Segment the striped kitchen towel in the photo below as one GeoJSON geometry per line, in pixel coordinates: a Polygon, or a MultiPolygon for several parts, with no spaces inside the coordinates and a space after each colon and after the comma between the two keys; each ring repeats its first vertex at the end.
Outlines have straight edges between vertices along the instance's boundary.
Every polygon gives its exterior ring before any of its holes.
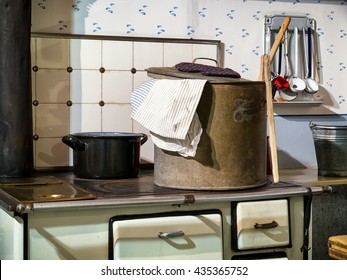
{"type": "Polygon", "coordinates": [[[132,109],[131,114],[131,118],[133,118],[133,117],[140,107],[146,97],[152,89],[154,85],[157,80],[154,79],[150,79],[150,80],[144,82],[133,91],[130,98],[131,108],[132,109]]]}
{"type": "Polygon", "coordinates": [[[198,104],[200,100],[206,80],[196,79],[183,79],[173,80],[163,79],[161,80],[156,80],[148,94],[145,97],[142,103],[132,116],[133,119],[152,132],[164,137],[179,139],[185,139],[187,135],[188,131],[198,104]]]}

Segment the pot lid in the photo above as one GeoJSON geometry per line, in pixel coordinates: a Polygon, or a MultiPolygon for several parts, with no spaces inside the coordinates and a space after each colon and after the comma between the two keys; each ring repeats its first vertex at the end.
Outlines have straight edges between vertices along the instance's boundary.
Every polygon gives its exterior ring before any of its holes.
{"type": "Polygon", "coordinates": [[[141,133],[135,133],[117,132],[78,132],[80,133],[75,133],[69,134],[76,137],[97,138],[135,138],[142,137],[145,135],[141,133]]]}
{"type": "Polygon", "coordinates": [[[241,84],[254,83],[265,83],[262,81],[252,81],[241,78],[222,77],[216,76],[207,76],[200,73],[192,73],[180,71],[173,67],[151,67],[146,70],[148,76],[155,79],[199,79],[206,80],[213,84],[238,84],[243,83],[241,84]]]}

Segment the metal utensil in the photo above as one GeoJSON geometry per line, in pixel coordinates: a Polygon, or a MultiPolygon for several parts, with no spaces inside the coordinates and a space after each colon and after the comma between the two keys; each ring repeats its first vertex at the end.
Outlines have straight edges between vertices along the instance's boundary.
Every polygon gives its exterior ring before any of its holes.
{"type": "MultiPolygon", "coordinates": [[[[305,81],[299,78],[298,75],[298,70],[299,56],[298,52],[299,52],[298,30],[298,28],[296,27],[294,27],[294,68],[293,75],[288,78],[290,89],[292,92],[297,93],[302,92],[306,87],[305,81]]],[[[287,43],[287,47],[288,49],[288,45],[287,43]]]]}
{"type": "Polygon", "coordinates": [[[304,47],[305,75],[305,85],[306,83],[305,91],[308,93],[312,94],[316,93],[319,89],[319,86],[317,82],[313,79],[312,78],[312,44],[311,29],[312,28],[308,27],[307,41],[306,42],[305,28],[303,28],[303,41],[304,47]]]}
{"type": "Polygon", "coordinates": [[[289,50],[288,44],[289,38],[289,34],[286,30],[285,36],[286,34],[284,41],[284,48],[285,50],[284,55],[285,61],[284,59],[285,65],[285,71],[284,76],[286,79],[288,83],[289,87],[280,91],[279,92],[280,96],[285,100],[289,101],[293,100],[297,97],[298,91],[292,91],[290,85],[290,81],[289,83],[288,77],[291,77],[291,69],[289,59],[289,50]]]}
{"type": "Polygon", "coordinates": [[[279,90],[286,89],[290,88],[289,87],[289,84],[285,76],[281,76],[282,62],[282,46],[281,44],[278,48],[278,61],[276,73],[273,73],[274,77],[272,81],[273,85],[276,85],[279,90]]]}
{"type": "Polygon", "coordinates": [[[278,51],[276,57],[276,66],[272,73],[273,79],[272,78],[273,94],[273,98],[278,102],[288,101],[282,98],[280,92],[289,89],[289,83],[287,79],[283,76],[281,75],[282,65],[283,54],[282,53],[282,44],[278,47],[278,51]]]}

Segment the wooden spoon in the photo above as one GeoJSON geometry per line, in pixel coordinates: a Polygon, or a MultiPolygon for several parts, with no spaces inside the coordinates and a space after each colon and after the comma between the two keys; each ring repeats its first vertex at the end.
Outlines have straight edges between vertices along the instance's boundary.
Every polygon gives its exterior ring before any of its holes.
{"type": "Polygon", "coordinates": [[[274,184],[279,182],[278,162],[277,153],[276,136],[274,118],[273,104],[272,89],[271,73],[270,66],[270,60],[268,55],[264,55],[264,74],[266,90],[267,110],[269,130],[269,141],[271,157],[271,161],[273,180],[274,184]]]}
{"type": "Polygon", "coordinates": [[[261,72],[259,77],[263,78],[260,80],[265,80],[266,90],[267,112],[268,117],[269,133],[269,142],[270,148],[272,169],[273,181],[274,183],[278,183],[279,181],[278,160],[277,155],[276,136],[274,118],[273,103],[272,88],[271,75],[271,71],[270,66],[273,60],[275,54],[279,46],[282,41],[283,36],[287,29],[291,20],[289,16],[284,19],[284,20],[280,29],[277,37],[268,55],[264,54],[261,58],[262,67],[261,68],[261,72]]]}

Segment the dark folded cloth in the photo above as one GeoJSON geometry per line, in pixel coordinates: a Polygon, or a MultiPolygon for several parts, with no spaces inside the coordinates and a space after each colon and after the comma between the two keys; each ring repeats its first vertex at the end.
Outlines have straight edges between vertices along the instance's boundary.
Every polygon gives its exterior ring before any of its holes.
{"type": "Polygon", "coordinates": [[[197,73],[201,73],[202,75],[209,76],[219,76],[226,77],[239,78],[241,77],[239,73],[233,70],[228,68],[224,68],[213,66],[194,63],[184,62],[182,62],[175,65],[176,69],[183,72],[197,73]]]}

